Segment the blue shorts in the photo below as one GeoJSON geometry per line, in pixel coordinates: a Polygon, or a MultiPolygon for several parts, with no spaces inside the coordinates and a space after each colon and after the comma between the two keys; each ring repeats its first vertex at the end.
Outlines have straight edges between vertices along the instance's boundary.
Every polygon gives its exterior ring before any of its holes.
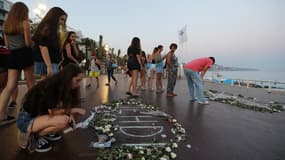
{"type": "Polygon", "coordinates": [[[30,113],[26,112],[25,110],[21,109],[21,111],[19,113],[17,120],[17,126],[22,133],[27,133],[27,130],[30,124],[34,121],[34,117],[31,117],[30,113]]]}
{"type": "Polygon", "coordinates": [[[157,73],[163,73],[163,66],[156,66],[155,71],[157,73]]]}
{"type": "MultiPolygon", "coordinates": [[[[38,75],[42,75],[40,76],[44,75],[47,75],[47,68],[45,63],[43,62],[34,62],[35,70],[35,74],[38,75]]],[[[58,64],[54,63],[52,63],[52,68],[54,73],[58,73],[59,71],[59,69],[58,64]]]]}

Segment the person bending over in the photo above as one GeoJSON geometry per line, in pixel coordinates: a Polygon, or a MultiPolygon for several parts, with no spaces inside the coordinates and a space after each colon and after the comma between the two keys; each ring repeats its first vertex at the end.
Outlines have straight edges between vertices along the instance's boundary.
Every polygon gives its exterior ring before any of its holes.
{"type": "Polygon", "coordinates": [[[36,85],[29,90],[25,95],[22,102],[22,106],[18,116],[17,122],[17,126],[19,130],[18,139],[19,144],[21,148],[26,149],[30,151],[45,152],[51,150],[50,142],[45,139],[45,135],[47,135],[58,132],[62,131],[74,122],[74,114],[85,115],[85,110],[80,107],[80,83],[84,76],[83,72],[79,66],[75,64],[68,64],[61,71],[56,74],[41,81],[36,85]]]}

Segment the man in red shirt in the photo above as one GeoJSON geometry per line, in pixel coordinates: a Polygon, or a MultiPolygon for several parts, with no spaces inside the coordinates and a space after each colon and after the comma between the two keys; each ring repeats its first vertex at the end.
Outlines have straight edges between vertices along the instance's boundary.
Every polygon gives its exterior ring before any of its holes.
{"type": "Polygon", "coordinates": [[[198,99],[198,103],[203,104],[208,104],[209,102],[205,100],[203,90],[202,80],[208,69],[214,64],[215,64],[215,58],[213,57],[203,57],[205,58],[201,58],[195,59],[191,61],[184,65],[184,73],[187,80],[189,90],[190,98],[191,96],[191,101],[193,101],[197,100],[195,97],[194,92],[194,88],[196,88],[196,94],[198,99]]]}

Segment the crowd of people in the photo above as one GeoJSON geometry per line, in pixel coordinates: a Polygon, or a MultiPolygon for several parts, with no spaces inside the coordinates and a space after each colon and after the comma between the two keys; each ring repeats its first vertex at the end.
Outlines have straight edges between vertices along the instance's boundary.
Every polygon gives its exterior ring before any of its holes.
{"type": "MultiPolygon", "coordinates": [[[[0,99],[0,126],[17,121],[19,146],[30,151],[45,152],[52,149],[50,142],[61,139],[60,132],[75,121],[74,114],[85,115],[85,110],[80,107],[80,88],[81,82],[84,77],[84,73],[80,67],[77,58],[79,53],[75,39],[76,33],[71,31],[66,33],[65,28],[66,22],[68,15],[62,8],[56,7],[51,8],[43,18],[39,24],[34,34],[31,37],[29,19],[29,8],[22,2],[15,2],[12,7],[3,26],[3,38],[0,53],[0,74],[1,78],[0,85],[1,92],[0,99]],[[21,101],[19,113],[17,119],[7,114],[7,107],[15,107],[18,89],[18,82],[22,69],[24,72],[28,90],[21,101]],[[36,83],[34,74],[40,76],[41,80],[36,83]],[[67,36],[62,36],[65,32],[67,36]]],[[[127,55],[126,72],[130,78],[128,88],[126,94],[135,97],[139,96],[139,90],[145,90],[154,91],[158,94],[164,93],[162,79],[163,73],[166,68],[167,78],[166,96],[171,98],[178,95],[174,92],[179,65],[176,53],[178,45],[174,43],[169,44],[169,50],[166,54],[162,54],[163,50],[163,46],[159,45],[153,49],[152,54],[147,54],[143,51],[140,38],[134,37],[131,41],[127,51],[127,55]],[[155,90],[153,86],[155,83],[155,90]]],[[[188,86],[191,100],[203,104],[209,104],[203,94],[202,79],[206,72],[215,62],[214,57],[205,57],[197,59],[191,61],[184,66],[184,71],[188,86]]],[[[92,86],[92,80],[95,76],[98,89],[100,85],[99,77],[101,69],[101,61],[93,53],[89,67],[89,83],[85,86],[88,88],[92,86]]],[[[105,65],[108,77],[108,81],[105,85],[110,86],[112,78],[117,86],[118,81],[114,75],[114,70],[118,67],[114,60],[111,56],[107,58],[105,65]]]]}

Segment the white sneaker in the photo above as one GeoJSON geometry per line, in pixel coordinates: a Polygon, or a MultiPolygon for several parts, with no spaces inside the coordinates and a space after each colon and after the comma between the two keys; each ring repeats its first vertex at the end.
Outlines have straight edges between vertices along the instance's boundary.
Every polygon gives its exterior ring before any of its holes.
{"type": "Polygon", "coordinates": [[[198,102],[199,104],[208,105],[210,103],[207,101],[203,101],[205,102],[199,101],[198,102]]]}

